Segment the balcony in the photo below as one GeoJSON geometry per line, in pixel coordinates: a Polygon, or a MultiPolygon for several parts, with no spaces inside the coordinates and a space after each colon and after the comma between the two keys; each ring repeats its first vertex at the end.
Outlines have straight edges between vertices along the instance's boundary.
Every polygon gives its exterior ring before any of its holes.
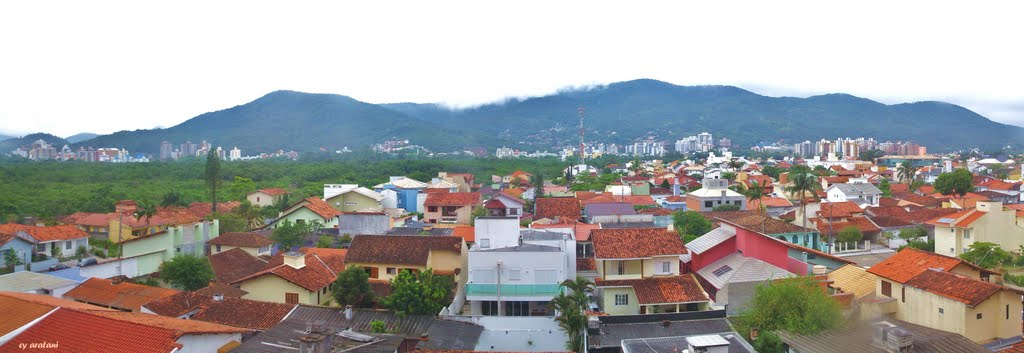
{"type": "Polygon", "coordinates": [[[642,279],[643,275],[638,273],[636,274],[619,274],[617,275],[607,274],[604,276],[604,280],[627,280],[642,279]]]}
{"type": "Polygon", "coordinates": [[[441,217],[439,222],[442,223],[450,224],[454,224],[458,222],[458,217],[453,215],[454,216],[443,216],[441,217]]]}
{"type": "MultiPolygon", "coordinates": [[[[556,296],[562,292],[561,286],[556,284],[501,284],[501,297],[552,297],[556,296]]],[[[466,285],[466,296],[498,296],[498,285],[494,284],[477,284],[471,283],[466,285]]]]}

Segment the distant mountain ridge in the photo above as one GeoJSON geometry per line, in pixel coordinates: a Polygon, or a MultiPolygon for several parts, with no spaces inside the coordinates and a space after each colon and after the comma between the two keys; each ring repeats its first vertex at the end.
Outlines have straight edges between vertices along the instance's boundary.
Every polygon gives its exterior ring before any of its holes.
{"type": "Polygon", "coordinates": [[[804,98],[763,96],[734,86],[680,86],[655,80],[641,79],[582,89],[567,90],[546,96],[511,100],[464,109],[451,109],[439,105],[414,103],[370,104],[341,95],[275,91],[246,104],[200,115],[176,126],[164,129],[124,131],[87,140],[89,146],[128,148],[131,152],[158,153],[161,140],[177,145],[189,140],[195,143],[205,140],[228,149],[239,146],[245,154],[283,150],[309,151],[365,148],[388,139],[405,139],[436,151],[449,151],[477,147],[494,148],[503,146],[540,150],[577,143],[577,107],[585,106],[587,141],[621,144],[648,137],[661,141],[670,141],[705,131],[713,133],[716,139],[726,137],[746,148],[756,143],[783,140],[787,143],[838,137],[873,137],[880,140],[912,140],[927,146],[930,151],[945,151],[966,147],[996,148],[1007,145],[1019,145],[1024,135],[1024,128],[994,122],[963,107],[943,102],[920,102],[888,105],[847,94],[828,94],[804,98]]]}
{"type": "Polygon", "coordinates": [[[99,136],[98,134],[92,133],[80,133],[64,138],[70,143],[76,143],[86,141],[99,136]]]}
{"type": "Polygon", "coordinates": [[[16,137],[4,140],[0,140],[0,154],[6,154],[21,147],[25,147],[30,145],[37,140],[42,140],[54,146],[58,151],[65,145],[69,144],[66,140],[60,137],[45,133],[33,133],[20,137],[16,137]]]}

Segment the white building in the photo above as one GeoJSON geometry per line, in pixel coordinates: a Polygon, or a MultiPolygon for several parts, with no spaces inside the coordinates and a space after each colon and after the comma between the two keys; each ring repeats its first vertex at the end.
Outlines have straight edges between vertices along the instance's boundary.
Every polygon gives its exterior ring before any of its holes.
{"type": "Polygon", "coordinates": [[[229,160],[235,161],[241,159],[241,150],[236,147],[235,147],[230,150],[229,155],[229,160]]]}
{"type": "Polygon", "coordinates": [[[466,287],[466,300],[470,307],[470,315],[507,316],[554,316],[554,311],[549,305],[550,301],[562,291],[560,284],[567,279],[575,278],[576,244],[570,233],[527,229],[521,231],[518,217],[480,217],[475,220],[476,243],[470,250],[468,256],[469,280],[466,287]]]}
{"type": "Polygon", "coordinates": [[[841,183],[832,185],[826,189],[827,199],[830,202],[841,202],[850,201],[855,203],[862,208],[870,206],[877,207],[879,203],[882,193],[877,187],[869,183],[841,183]]]}

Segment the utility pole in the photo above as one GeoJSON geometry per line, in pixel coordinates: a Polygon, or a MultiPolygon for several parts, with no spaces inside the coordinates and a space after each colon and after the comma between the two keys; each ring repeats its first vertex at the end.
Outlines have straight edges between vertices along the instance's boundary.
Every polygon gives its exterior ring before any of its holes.
{"type": "Polygon", "coordinates": [[[579,148],[581,165],[585,166],[585,155],[584,132],[584,121],[585,109],[582,105],[578,108],[579,124],[579,148]]]}

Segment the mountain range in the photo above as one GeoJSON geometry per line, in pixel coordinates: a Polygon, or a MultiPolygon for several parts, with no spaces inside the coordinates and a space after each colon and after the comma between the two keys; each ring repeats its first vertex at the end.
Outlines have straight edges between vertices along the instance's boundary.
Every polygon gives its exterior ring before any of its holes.
{"type": "Polygon", "coordinates": [[[787,143],[842,137],[872,137],[882,141],[911,140],[926,146],[932,151],[947,151],[967,147],[997,148],[1008,145],[1019,145],[1024,135],[1024,128],[994,122],[964,107],[942,102],[930,101],[889,105],[846,94],[828,94],[804,98],[763,96],[734,86],[680,86],[655,80],[641,79],[582,89],[566,90],[540,97],[510,100],[463,109],[451,109],[441,105],[413,103],[371,104],[341,95],[275,91],[246,104],[200,115],[171,128],[115,132],[72,144],[74,148],[81,145],[128,148],[131,152],[158,153],[161,140],[175,143],[207,141],[226,148],[239,147],[245,154],[293,149],[298,151],[335,150],[345,147],[356,149],[391,139],[405,139],[435,151],[450,151],[475,147],[494,148],[503,146],[533,150],[578,144],[578,107],[585,107],[586,141],[622,144],[649,138],[661,141],[671,141],[706,131],[746,147],[757,143],[783,141],[787,143]]]}

